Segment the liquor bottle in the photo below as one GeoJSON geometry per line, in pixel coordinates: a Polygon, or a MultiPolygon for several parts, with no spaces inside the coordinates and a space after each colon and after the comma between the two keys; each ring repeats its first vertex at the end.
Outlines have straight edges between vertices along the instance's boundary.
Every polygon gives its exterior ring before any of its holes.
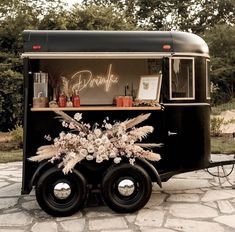
{"type": "Polygon", "coordinates": [[[66,107],[66,105],[67,99],[65,94],[63,90],[60,94],[58,103],[59,107],[66,107]]]}
{"type": "Polygon", "coordinates": [[[76,89],[72,99],[73,103],[73,106],[76,107],[80,107],[80,100],[79,91],[77,90],[76,89]]]}

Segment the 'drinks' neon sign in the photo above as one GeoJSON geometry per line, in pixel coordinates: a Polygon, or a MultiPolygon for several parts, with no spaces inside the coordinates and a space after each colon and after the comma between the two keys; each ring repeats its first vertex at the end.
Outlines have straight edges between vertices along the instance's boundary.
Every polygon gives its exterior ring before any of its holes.
{"type": "Polygon", "coordinates": [[[80,91],[85,90],[83,89],[98,87],[104,86],[105,87],[105,91],[107,92],[111,89],[112,85],[117,84],[119,80],[118,76],[112,73],[112,64],[109,64],[108,68],[107,73],[106,75],[100,75],[94,76],[90,70],[82,70],[77,72],[72,76],[70,81],[72,85],[72,90],[78,89],[80,91]]]}

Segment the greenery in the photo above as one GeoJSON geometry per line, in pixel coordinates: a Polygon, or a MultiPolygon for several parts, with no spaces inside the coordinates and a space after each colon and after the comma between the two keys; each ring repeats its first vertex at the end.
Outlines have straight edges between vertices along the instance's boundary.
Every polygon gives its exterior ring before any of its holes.
{"type": "Polygon", "coordinates": [[[13,141],[17,143],[19,148],[22,148],[23,146],[23,127],[17,124],[14,129],[10,131],[10,135],[12,140],[13,141]]]}
{"type": "Polygon", "coordinates": [[[221,128],[224,122],[224,119],[222,118],[216,117],[212,117],[210,121],[210,131],[212,136],[217,136],[221,135],[222,131],[221,128]]]}
{"type": "Polygon", "coordinates": [[[22,122],[23,110],[22,112],[23,105],[22,107],[23,97],[23,88],[22,67],[22,61],[13,54],[8,52],[0,52],[0,87],[1,85],[0,94],[0,127],[2,131],[6,131],[13,128],[15,124],[22,122]]]}
{"type": "Polygon", "coordinates": [[[219,137],[211,137],[211,153],[214,154],[218,153],[223,154],[235,154],[235,138],[219,137]]]}
{"type": "Polygon", "coordinates": [[[235,77],[235,27],[230,25],[216,25],[216,26],[206,31],[205,35],[205,39],[208,43],[210,49],[211,61],[211,80],[216,87],[217,85],[217,90],[212,92],[212,104],[220,104],[229,101],[234,97],[235,77]]]}
{"type": "Polygon", "coordinates": [[[215,105],[229,101],[234,96],[235,76],[235,29],[234,25],[235,17],[235,0],[215,0],[211,1],[199,0],[184,0],[180,1],[170,0],[157,0],[153,1],[145,0],[83,0],[80,4],[76,4],[71,8],[67,8],[63,0],[1,0],[0,7],[0,102],[0,131],[7,131],[14,128],[15,124],[22,124],[23,97],[22,62],[19,55],[23,50],[23,44],[22,31],[28,29],[40,29],[51,30],[55,29],[72,30],[177,30],[193,32],[203,37],[209,45],[211,57],[211,80],[218,89],[212,93],[212,102],[215,105]]]}
{"type": "Polygon", "coordinates": [[[218,115],[222,113],[223,111],[230,110],[235,110],[235,98],[232,99],[232,100],[226,103],[220,104],[216,106],[212,107],[212,112],[211,110],[212,115],[218,115]]]}
{"type": "Polygon", "coordinates": [[[23,156],[23,152],[22,149],[17,149],[19,150],[5,151],[0,151],[0,163],[4,163],[18,161],[22,161],[23,156]]]}

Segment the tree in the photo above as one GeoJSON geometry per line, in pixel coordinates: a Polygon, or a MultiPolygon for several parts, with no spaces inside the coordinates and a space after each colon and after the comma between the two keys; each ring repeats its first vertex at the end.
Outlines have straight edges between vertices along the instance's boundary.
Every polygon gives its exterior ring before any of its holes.
{"type": "Polygon", "coordinates": [[[17,124],[22,124],[23,110],[23,80],[21,72],[22,67],[21,62],[17,59],[12,54],[0,52],[0,87],[1,85],[0,94],[0,131],[6,131],[13,128],[17,124]]]}
{"type": "Polygon", "coordinates": [[[209,46],[210,50],[211,58],[211,79],[213,83],[217,85],[220,88],[214,96],[214,103],[221,103],[229,100],[234,97],[235,75],[235,30],[234,26],[224,25],[217,25],[209,30],[206,31],[204,38],[207,42],[209,46]]]}
{"type": "Polygon", "coordinates": [[[84,4],[89,4],[93,3],[97,5],[110,6],[117,8],[135,21],[140,27],[140,29],[157,30],[175,30],[190,31],[199,34],[203,33],[207,29],[219,24],[233,24],[235,20],[235,0],[183,0],[179,1],[171,0],[125,0],[121,1],[115,0],[83,0],[84,4]]]}
{"type": "Polygon", "coordinates": [[[93,4],[90,4],[82,6],[78,5],[75,5],[68,16],[68,22],[67,27],[68,29],[77,30],[132,30],[136,28],[136,25],[132,22],[128,21],[123,13],[118,11],[118,9],[111,6],[106,6],[93,4]]]}
{"type": "Polygon", "coordinates": [[[42,0],[38,1],[30,0],[3,0],[0,5],[0,47],[1,51],[9,52],[17,54],[22,51],[23,43],[22,38],[22,34],[23,30],[30,29],[39,29],[41,19],[46,15],[50,14],[54,11],[56,15],[62,10],[64,6],[61,0],[42,0]]]}

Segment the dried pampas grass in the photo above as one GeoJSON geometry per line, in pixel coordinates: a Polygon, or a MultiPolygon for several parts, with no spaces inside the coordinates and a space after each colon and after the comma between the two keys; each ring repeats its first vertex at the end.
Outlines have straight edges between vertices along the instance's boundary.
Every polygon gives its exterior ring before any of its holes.
{"type": "Polygon", "coordinates": [[[39,162],[46,159],[50,159],[54,157],[59,155],[59,149],[51,145],[47,146],[45,146],[39,147],[36,154],[38,155],[36,156],[30,157],[29,160],[32,161],[37,161],[39,162]]]}
{"type": "Polygon", "coordinates": [[[144,151],[141,155],[141,157],[147,159],[151,161],[159,161],[161,158],[160,154],[152,152],[153,151],[144,151]]]}
{"type": "Polygon", "coordinates": [[[60,166],[64,166],[64,168],[62,170],[64,174],[69,174],[67,173],[72,172],[72,170],[75,166],[75,165],[84,159],[85,158],[81,156],[77,156],[71,159],[65,163],[62,162],[60,166]]]}
{"type": "Polygon", "coordinates": [[[158,144],[154,143],[135,143],[135,145],[143,148],[152,148],[161,147],[164,145],[161,143],[158,144]]]}
{"type": "Polygon", "coordinates": [[[149,113],[147,114],[142,115],[144,114],[142,114],[132,119],[125,121],[124,123],[126,127],[126,129],[129,129],[134,127],[142,122],[146,120],[150,117],[151,114],[149,113]]]}
{"type": "Polygon", "coordinates": [[[135,141],[139,140],[140,141],[144,138],[146,138],[148,134],[153,132],[153,127],[151,126],[145,126],[135,129],[134,130],[129,132],[130,135],[134,140],[135,141]]]}

